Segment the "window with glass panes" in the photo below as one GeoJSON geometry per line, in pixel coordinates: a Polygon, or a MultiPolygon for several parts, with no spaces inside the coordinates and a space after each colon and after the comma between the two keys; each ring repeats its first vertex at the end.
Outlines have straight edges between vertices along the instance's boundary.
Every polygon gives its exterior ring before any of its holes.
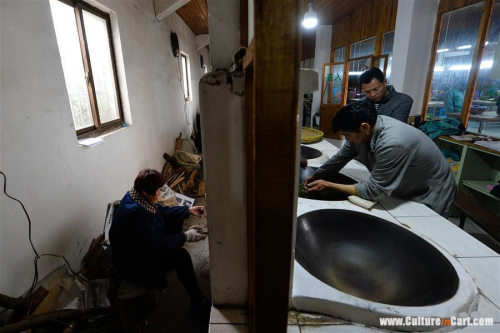
{"type": "Polygon", "coordinates": [[[50,0],[52,15],[72,114],[76,133],[79,138],[96,135],[119,126],[123,123],[123,119],[113,46],[111,30],[111,22],[109,14],[78,0],[50,0]]]}

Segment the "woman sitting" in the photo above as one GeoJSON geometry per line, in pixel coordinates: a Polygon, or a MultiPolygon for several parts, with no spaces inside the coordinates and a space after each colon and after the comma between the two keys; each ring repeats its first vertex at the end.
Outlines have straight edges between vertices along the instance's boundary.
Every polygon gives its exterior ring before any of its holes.
{"type": "Polygon", "coordinates": [[[180,280],[190,297],[192,305],[197,308],[206,307],[208,303],[198,285],[190,255],[183,247],[185,242],[195,242],[205,238],[194,228],[182,233],[183,220],[190,215],[202,216],[204,212],[204,206],[194,206],[190,208],[184,206],[164,207],[157,203],[160,193],[160,189],[166,182],[163,176],[157,171],[150,169],[145,169],[140,172],[135,180],[133,188],[126,193],[114,214],[110,231],[110,240],[113,260],[117,269],[131,282],[155,288],[162,289],[166,287],[165,275],[168,270],[175,269],[180,280]]]}

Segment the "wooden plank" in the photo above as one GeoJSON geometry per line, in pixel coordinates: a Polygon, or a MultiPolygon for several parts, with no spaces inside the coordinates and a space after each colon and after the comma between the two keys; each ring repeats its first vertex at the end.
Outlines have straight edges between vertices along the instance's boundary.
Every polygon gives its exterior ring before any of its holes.
{"type": "Polygon", "coordinates": [[[395,27],[397,14],[398,0],[392,0],[391,9],[390,13],[391,13],[390,17],[391,17],[389,26],[388,31],[396,30],[395,29],[395,27]]]}
{"type": "Polygon", "coordinates": [[[255,1],[255,34],[254,75],[253,86],[254,90],[255,140],[250,152],[254,153],[255,187],[252,194],[255,207],[255,214],[253,223],[255,227],[254,244],[255,267],[254,274],[254,294],[250,296],[255,298],[254,312],[249,315],[250,332],[286,332],[287,328],[288,305],[291,279],[293,238],[295,225],[298,171],[298,110],[297,106],[298,90],[298,68],[300,56],[300,27],[296,19],[300,14],[299,0],[283,0],[279,1],[255,1]]]}
{"type": "Polygon", "coordinates": [[[461,121],[464,126],[467,127],[470,115],[470,110],[474,96],[474,91],[475,91],[480,68],[480,63],[483,55],[484,47],[487,37],[495,2],[495,0],[485,0],[481,21],[479,28],[478,37],[476,41],[473,58],[471,63],[472,65],[469,74],[469,78],[465,94],[461,117],[461,121]]]}
{"type": "Polygon", "coordinates": [[[392,0],[384,0],[380,1],[377,1],[378,6],[377,7],[375,15],[377,16],[377,32],[378,34],[386,32],[391,30],[390,25],[393,8],[393,4],[392,0]]]}
{"type": "Polygon", "coordinates": [[[349,25],[350,23],[350,14],[332,25],[332,49],[341,47],[348,44],[350,39],[349,37],[350,35],[349,25]]]}
{"type": "Polygon", "coordinates": [[[252,37],[252,39],[249,46],[248,45],[247,51],[243,59],[243,67],[246,71],[247,68],[253,70],[252,64],[253,66],[254,47],[254,41],[252,37]]]}
{"type": "Polygon", "coordinates": [[[394,30],[397,13],[397,0],[374,0],[372,1],[366,1],[356,7],[348,14],[339,19],[332,24],[332,42],[331,40],[332,49],[345,45],[349,45],[355,42],[394,30]]]}
{"type": "Polygon", "coordinates": [[[190,0],[187,4],[178,9],[176,12],[182,19],[191,29],[195,35],[208,34],[208,11],[207,0],[190,0]]]}
{"type": "Polygon", "coordinates": [[[58,298],[60,295],[63,289],[60,285],[55,285],[49,292],[39,305],[35,310],[33,313],[34,316],[57,310],[57,308],[60,304],[60,302],[58,302],[58,298]]]}
{"type": "Polygon", "coordinates": [[[350,25],[351,26],[350,41],[351,43],[362,40],[362,29],[363,15],[362,10],[358,9],[352,13],[350,25]]]}
{"type": "Polygon", "coordinates": [[[456,140],[448,136],[441,136],[440,139],[454,143],[458,144],[462,146],[468,146],[477,150],[486,152],[494,155],[500,157],[500,152],[489,148],[474,144],[475,143],[456,140]]]}
{"type": "Polygon", "coordinates": [[[368,1],[356,11],[361,13],[361,33],[360,35],[361,39],[365,39],[371,37],[370,32],[372,24],[373,26],[373,21],[372,19],[374,11],[372,11],[371,6],[374,2],[372,1],[368,1]]]}

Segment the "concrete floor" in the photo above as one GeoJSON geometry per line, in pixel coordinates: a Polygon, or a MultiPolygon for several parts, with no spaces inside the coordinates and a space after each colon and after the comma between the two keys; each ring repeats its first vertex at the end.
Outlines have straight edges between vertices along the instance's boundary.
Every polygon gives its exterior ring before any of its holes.
{"type": "MultiPolygon", "coordinates": [[[[179,281],[174,271],[167,274],[167,280],[168,286],[164,293],[159,297],[157,306],[146,318],[143,322],[139,323],[133,331],[136,332],[164,332],[187,333],[203,333],[208,332],[208,326],[209,320],[199,318],[190,313],[190,303],[188,295],[179,281]]],[[[195,271],[197,275],[199,285],[205,296],[210,300],[210,288],[208,239],[194,243],[186,243],[185,247],[191,255],[195,271]]],[[[184,221],[185,230],[194,225],[199,224],[206,228],[207,224],[205,217],[200,218],[192,216],[184,221]]],[[[195,205],[205,205],[205,197],[195,199],[195,205]]]]}

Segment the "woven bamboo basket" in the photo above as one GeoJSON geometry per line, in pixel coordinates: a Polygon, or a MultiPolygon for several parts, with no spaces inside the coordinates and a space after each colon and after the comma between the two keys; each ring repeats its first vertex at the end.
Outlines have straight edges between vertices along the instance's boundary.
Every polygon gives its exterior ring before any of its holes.
{"type": "Polygon", "coordinates": [[[312,143],[316,142],[321,141],[324,135],[325,134],[321,131],[313,128],[307,127],[302,127],[301,136],[301,143],[312,143]]]}

